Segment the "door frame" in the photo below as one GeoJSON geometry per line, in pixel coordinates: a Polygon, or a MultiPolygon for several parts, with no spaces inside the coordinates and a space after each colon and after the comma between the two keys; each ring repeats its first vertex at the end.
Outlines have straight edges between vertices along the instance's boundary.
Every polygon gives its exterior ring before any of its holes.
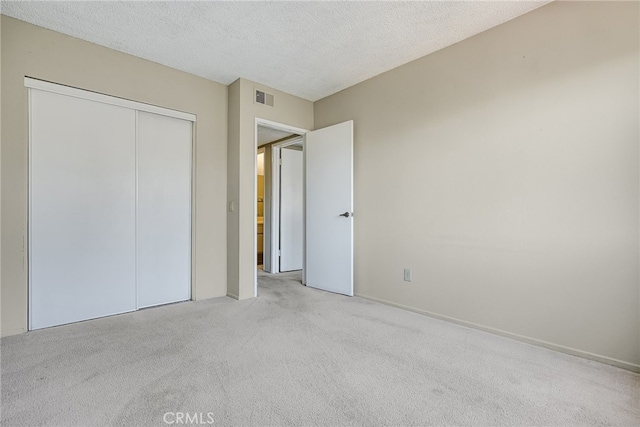
{"type": "MultiPolygon", "coordinates": [[[[256,154],[258,147],[258,126],[262,126],[291,133],[300,135],[304,139],[304,135],[311,130],[296,127],[273,121],[266,119],[255,117],[254,128],[254,145],[256,154]]],[[[254,284],[254,297],[257,297],[257,221],[254,219],[257,218],[257,183],[254,183],[253,206],[253,228],[254,284]]],[[[276,253],[273,246],[274,221],[273,218],[275,218],[273,210],[275,204],[273,200],[274,186],[271,184],[271,194],[267,197],[271,198],[270,220],[271,246],[271,261],[273,267],[273,259],[276,253]]],[[[257,155],[253,155],[254,171],[254,176],[257,176],[257,155]]],[[[303,268],[303,277],[304,275],[304,266],[303,268]]],[[[268,196],[265,193],[265,198],[268,196]]]]}

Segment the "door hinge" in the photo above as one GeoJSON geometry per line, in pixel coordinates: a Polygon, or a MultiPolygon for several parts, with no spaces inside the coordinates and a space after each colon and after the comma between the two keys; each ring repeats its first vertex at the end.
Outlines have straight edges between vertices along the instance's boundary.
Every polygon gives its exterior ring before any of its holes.
{"type": "Polygon", "coordinates": [[[278,256],[281,256],[281,251],[279,248],[278,252],[278,256]]]}
{"type": "Polygon", "coordinates": [[[282,163],[282,158],[280,158],[279,160],[279,164],[281,167],[282,163]]]}

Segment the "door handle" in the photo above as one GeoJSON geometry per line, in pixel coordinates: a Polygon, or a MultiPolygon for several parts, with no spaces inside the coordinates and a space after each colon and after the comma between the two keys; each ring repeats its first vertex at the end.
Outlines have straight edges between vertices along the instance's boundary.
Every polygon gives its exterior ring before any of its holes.
{"type": "Polygon", "coordinates": [[[348,218],[353,215],[349,212],[345,212],[341,214],[338,216],[346,217],[344,218],[348,218]]]}

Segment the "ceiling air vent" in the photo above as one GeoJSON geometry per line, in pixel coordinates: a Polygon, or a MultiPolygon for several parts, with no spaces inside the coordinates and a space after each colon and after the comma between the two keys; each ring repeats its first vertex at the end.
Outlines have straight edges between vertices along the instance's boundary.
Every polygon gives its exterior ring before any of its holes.
{"type": "Polygon", "coordinates": [[[256,89],[255,92],[255,102],[260,104],[267,105],[273,107],[274,105],[274,97],[273,95],[256,89]]]}

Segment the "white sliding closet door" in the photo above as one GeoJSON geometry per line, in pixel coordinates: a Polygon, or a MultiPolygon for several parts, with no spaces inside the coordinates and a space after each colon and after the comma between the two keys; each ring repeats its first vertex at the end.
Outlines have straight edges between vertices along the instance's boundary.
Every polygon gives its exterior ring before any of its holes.
{"type": "Polygon", "coordinates": [[[137,303],[139,308],[190,299],[191,243],[191,168],[192,122],[185,120],[138,111],[138,198],[137,221],[137,303]]]}
{"type": "Polygon", "coordinates": [[[190,299],[191,245],[191,152],[194,115],[32,79],[24,78],[30,95],[29,240],[29,330],[37,329],[132,311],[140,308],[190,299]]]}
{"type": "Polygon", "coordinates": [[[135,140],[136,112],[131,109],[44,91],[30,90],[30,254],[29,258],[30,288],[30,330],[135,310],[136,306],[135,280],[136,258],[135,229],[135,140]]]}

